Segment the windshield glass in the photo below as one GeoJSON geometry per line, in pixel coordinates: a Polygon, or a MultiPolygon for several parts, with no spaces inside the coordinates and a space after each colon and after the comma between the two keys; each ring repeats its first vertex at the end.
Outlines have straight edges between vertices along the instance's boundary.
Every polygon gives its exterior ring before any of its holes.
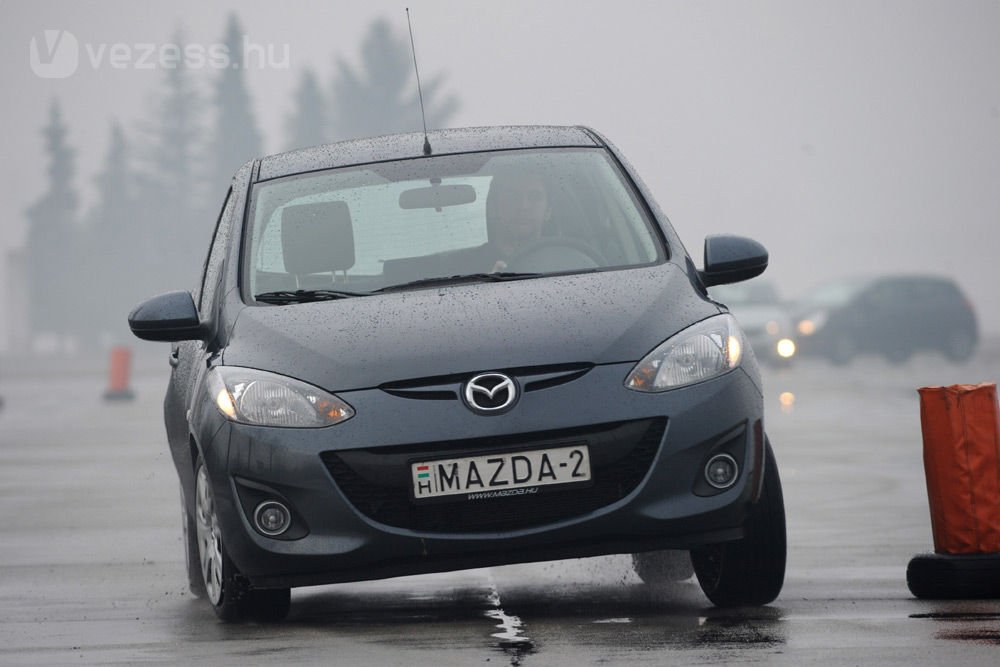
{"type": "Polygon", "coordinates": [[[474,274],[496,275],[569,273],[638,266],[658,262],[665,254],[649,220],[615,165],[601,148],[508,151],[422,158],[325,171],[278,179],[255,185],[252,192],[249,243],[244,275],[251,296],[275,291],[336,290],[364,293],[429,279],[474,274]]]}

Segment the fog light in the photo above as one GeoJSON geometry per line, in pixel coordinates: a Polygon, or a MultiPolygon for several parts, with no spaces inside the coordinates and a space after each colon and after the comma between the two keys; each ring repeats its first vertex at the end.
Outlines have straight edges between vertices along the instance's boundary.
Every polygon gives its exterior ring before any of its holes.
{"type": "Polygon", "coordinates": [[[259,504],[254,513],[254,521],[257,529],[262,533],[268,536],[276,536],[285,532],[289,527],[291,523],[291,517],[289,509],[281,503],[276,501],[266,501],[259,504]]]}
{"type": "Polygon", "coordinates": [[[733,457],[727,454],[720,454],[713,457],[708,463],[705,468],[705,477],[707,482],[716,489],[726,489],[732,486],[735,482],[739,473],[738,465],[733,457]]]}

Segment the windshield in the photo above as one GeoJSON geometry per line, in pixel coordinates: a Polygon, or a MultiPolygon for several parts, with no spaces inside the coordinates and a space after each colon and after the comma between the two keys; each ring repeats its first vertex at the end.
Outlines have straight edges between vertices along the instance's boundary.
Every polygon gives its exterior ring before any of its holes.
{"type": "Polygon", "coordinates": [[[469,275],[509,277],[592,271],[655,264],[665,254],[649,220],[615,165],[602,149],[553,149],[464,154],[381,163],[294,176],[255,185],[252,192],[249,243],[244,274],[250,296],[299,290],[336,290],[356,295],[404,285],[439,284],[429,279],[469,275]]]}

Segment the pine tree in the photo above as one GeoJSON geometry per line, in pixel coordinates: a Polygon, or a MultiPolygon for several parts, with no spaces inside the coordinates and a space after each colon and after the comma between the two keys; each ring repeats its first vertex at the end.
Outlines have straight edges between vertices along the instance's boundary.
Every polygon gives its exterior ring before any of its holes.
{"type": "MultiPolygon", "coordinates": [[[[196,283],[214,221],[205,203],[207,190],[202,179],[206,157],[200,147],[203,135],[202,115],[204,108],[203,100],[182,60],[176,67],[165,69],[165,90],[156,97],[150,121],[141,126],[146,138],[141,171],[137,179],[138,200],[142,202],[132,221],[136,233],[135,262],[147,269],[134,277],[146,295],[173,289],[192,288],[196,283]]],[[[183,46],[183,36],[178,32],[173,42],[183,46]]]]}
{"type": "MultiPolygon", "coordinates": [[[[338,73],[333,83],[332,125],[336,139],[358,138],[390,133],[422,130],[422,125],[417,88],[408,38],[394,33],[388,20],[380,19],[372,23],[362,45],[362,69],[357,73],[342,58],[338,64],[338,73]]],[[[458,108],[457,99],[451,94],[440,102],[436,101],[444,78],[439,75],[425,82],[424,101],[428,129],[443,128],[458,108]]]]}
{"type": "Polygon", "coordinates": [[[44,127],[45,149],[49,158],[47,191],[27,211],[29,225],[27,242],[29,305],[31,327],[34,334],[53,334],[64,337],[70,335],[72,325],[81,310],[76,289],[84,277],[80,269],[77,222],[77,196],[72,184],[75,174],[75,153],[67,144],[67,131],[58,102],[54,100],[51,105],[48,124],[44,127]]]}
{"type": "Polygon", "coordinates": [[[131,169],[127,143],[120,124],[113,121],[104,166],[95,179],[99,198],[88,214],[85,227],[89,236],[84,245],[86,249],[86,273],[100,288],[102,297],[94,306],[86,324],[95,341],[105,339],[109,334],[113,337],[122,337],[127,334],[125,315],[138,301],[151,295],[140,292],[142,286],[134,279],[136,261],[142,261],[137,251],[144,244],[142,218],[148,212],[136,200],[134,175],[131,169]]]}
{"type": "Polygon", "coordinates": [[[287,122],[287,129],[289,137],[288,148],[293,149],[318,145],[326,142],[325,101],[314,72],[310,69],[305,69],[295,96],[296,109],[287,122]]]}
{"type": "Polygon", "coordinates": [[[224,193],[228,187],[234,173],[244,162],[262,155],[262,141],[253,116],[251,100],[245,83],[243,53],[242,30],[235,14],[230,14],[224,41],[229,53],[230,67],[224,69],[216,83],[213,100],[215,111],[215,120],[210,160],[212,166],[208,181],[213,192],[224,193]]]}

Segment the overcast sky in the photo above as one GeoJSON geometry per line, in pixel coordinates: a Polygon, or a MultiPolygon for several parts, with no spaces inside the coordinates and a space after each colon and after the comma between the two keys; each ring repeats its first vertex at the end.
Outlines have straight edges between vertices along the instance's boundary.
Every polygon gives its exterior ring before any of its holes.
{"type": "MultiPolygon", "coordinates": [[[[635,164],[700,265],[703,236],[719,231],[757,237],[772,253],[770,275],[789,298],[822,280],[859,272],[928,271],[955,276],[977,306],[984,329],[1000,333],[1000,37],[1000,1],[875,1],[621,2],[355,2],[332,0],[308,2],[57,2],[0,0],[0,156],[0,270],[5,268],[6,251],[25,242],[25,208],[43,192],[46,164],[40,131],[53,97],[62,103],[78,162],[77,187],[86,203],[93,200],[93,178],[105,155],[110,122],[117,117],[132,137],[164,75],[161,69],[113,68],[107,55],[95,68],[88,54],[116,45],[166,44],[181,27],[188,42],[209,45],[221,40],[227,14],[236,9],[249,42],[272,48],[278,62],[288,48],[287,66],[248,70],[247,77],[267,151],[281,150],[293,91],[304,67],[314,68],[328,88],[338,56],[355,62],[368,23],[383,15],[405,32],[405,5],[411,8],[422,77],[446,73],[448,89],[462,99],[454,126],[501,124],[589,124],[609,136],[635,164]],[[45,30],[66,30],[79,41],[80,67],[68,78],[41,78],[31,69],[29,42],[45,30]]],[[[0,283],[0,312],[5,312],[4,293],[22,286],[0,283]]],[[[205,89],[217,73],[207,68],[199,74],[205,89]]],[[[5,345],[6,327],[0,326],[0,351],[5,345]]]]}

